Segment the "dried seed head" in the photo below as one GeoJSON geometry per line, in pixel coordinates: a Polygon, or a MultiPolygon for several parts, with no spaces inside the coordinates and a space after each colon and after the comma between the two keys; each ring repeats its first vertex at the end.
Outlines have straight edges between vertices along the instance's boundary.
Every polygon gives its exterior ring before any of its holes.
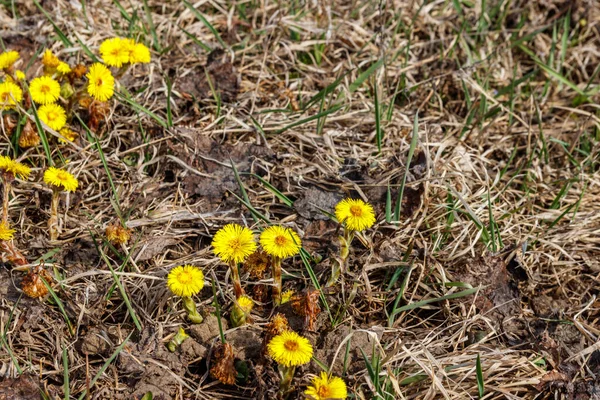
{"type": "Polygon", "coordinates": [[[272,337],[282,333],[285,331],[290,330],[289,324],[287,318],[283,314],[279,313],[272,317],[271,321],[267,324],[265,328],[268,335],[272,337]]]}
{"type": "Polygon", "coordinates": [[[19,143],[18,141],[20,147],[25,148],[34,147],[40,144],[40,137],[36,129],[34,128],[32,123],[28,120],[22,130],[19,139],[19,143]]]}
{"type": "Polygon", "coordinates": [[[81,79],[87,72],[87,68],[85,65],[79,64],[72,69],[72,73],[77,79],[81,79]]]}
{"type": "Polygon", "coordinates": [[[258,285],[254,285],[252,292],[252,297],[259,303],[266,303],[268,299],[268,293],[267,286],[263,284],[256,284],[258,285]]]}
{"type": "Polygon", "coordinates": [[[131,232],[120,224],[116,223],[117,224],[111,224],[107,226],[105,233],[108,240],[112,243],[116,245],[125,244],[130,240],[131,236],[131,232]]]}
{"type": "Polygon", "coordinates": [[[31,270],[22,280],[22,289],[24,293],[28,296],[32,298],[37,298],[42,297],[48,294],[48,290],[46,286],[42,280],[42,278],[48,283],[52,282],[52,277],[46,270],[41,267],[37,267],[31,270]]]}
{"type": "Polygon", "coordinates": [[[11,115],[10,114],[6,114],[2,116],[3,121],[3,125],[6,130],[7,133],[10,137],[14,131],[15,126],[16,128],[16,122],[15,118],[11,115]]]}
{"type": "Polygon", "coordinates": [[[305,317],[305,330],[314,331],[317,318],[321,310],[318,303],[320,291],[316,290],[307,290],[302,293],[292,297],[292,307],[294,312],[298,315],[305,317]]]}
{"type": "Polygon", "coordinates": [[[237,373],[234,364],[234,352],[232,346],[228,343],[223,343],[215,350],[215,363],[210,370],[210,375],[224,384],[231,385],[235,384],[237,373]]]}
{"type": "Polygon", "coordinates": [[[262,279],[264,275],[265,270],[269,267],[271,258],[269,257],[267,253],[261,250],[257,250],[247,258],[244,264],[244,268],[250,275],[252,277],[256,279],[262,279]]]}

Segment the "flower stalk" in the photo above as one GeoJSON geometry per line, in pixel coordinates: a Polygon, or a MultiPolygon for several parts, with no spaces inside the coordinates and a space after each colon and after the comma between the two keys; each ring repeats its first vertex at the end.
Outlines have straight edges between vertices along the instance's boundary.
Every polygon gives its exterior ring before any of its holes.
{"type": "Polygon", "coordinates": [[[275,305],[278,306],[281,304],[282,296],[282,281],[281,262],[281,258],[273,255],[271,264],[272,266],[272,272],[274,283],[272,290],[272,297],[275,305]]]}
{"type": "Polygon", "coordinates": [[[236,300],[237,299],[244,295],[244,291],[242,287],[237,263],[233,260],[231,260],[229,264],[231,275],[233,289],[236,300]]]}
{"type": "Polygon", "coordinates": [[[286,398],[292,390],[292,383],[296,368],[295,366],[289,366],[279,365],[278,367],[281,380],[280,379],[280,383],[279,394],[280,398],[286,398]]]}
{"type": "Polygon", "coordinates": [[[48,228],[51,241],[56,241],[60,234],[61,230],[59,222],[58,213],[58,208],[60,196],[60,192],[55,188],[53,188],[53,192],[51,202],[50,213],[50,217],[48,220],[48,228]]]}
{"type": "Polygon", "coordinates": [[[182,299],[184,308],[188,314],[188,318],[191,322],[195,324],[199,324],[203,322],[203,317],[198,313],[195,302],[194,301],[191,297],[183,296],[182,299]]]}
{"type": "Polygon", "coordinates": [[[189,336],[182,327],[179,327],[179,329],[175,336],[167,343],[167,347],[170,352],[175,352],[176,350],[189,336]]]}

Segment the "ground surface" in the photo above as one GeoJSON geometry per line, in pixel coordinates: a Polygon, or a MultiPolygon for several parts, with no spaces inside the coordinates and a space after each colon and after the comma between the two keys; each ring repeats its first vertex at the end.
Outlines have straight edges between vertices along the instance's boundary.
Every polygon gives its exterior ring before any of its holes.
{"type": "MultiPolygon", "coordinates": [[[[224,332],[249,374],[235,386],[225,386],[209,377],[207,363],[219,336],[214,315],[199,326],[188,325],[179,302],[167,291],[164,279],[170,268],[184,263],[201,266],[214,284],[223,317],[227,320],[233,301],[226,268],[210,251],[211,236],[226,223],[237,221],[258,231],[267,225],[258,215],[299,231],[318,284],[328,281],[331,256],[337,252],[338,226],[325,215],[346,195],[370,201],[376,208],[378,223],[354,241],[345,281],[325,290],[315,333],[304,329],[303,320],[284,307],[293,327],[312,340],[316,359],[346,380],[353,398],[476,399],[482,390],[486,398],[600,398],[600,300],[600,227],[599,114],[600,4],[595,0],[382,2],[319,1],[237,2],[199,1],[194,11],[181,1],[51,1],[0,1],[1,38],[5,48],[20,50],[30,78],[41,73],[36,55],[49,47],[68,63],[90,62],[80,43],[97,55],[100,41],[116,35],[136,38],[152,47],[152,63],[130,69],[119,82],[131,95],[112,99],[109,116],[96,132],[101,150],[84,133],[72,144],[49,140],[53,159],[69,159],[68,168],[80,179],[80,190],[61,199],[60,210],[65,226],[58,243],[49,243],[47,228],[51,192],[39,181],[48,161],[42,147],[15,151],[4,132],[0,152],[16,156],[34,168],[33,178],[13,184],[9,218],[18,229],[15,244],[33,265],[42,258],[56,280],[54,288],[65,309],[61,312],[55,300],[25,298],[19,288],[24,271],[6,265],[0,269],[2,348],[0,355],[0,398],[35,398],[38,384],[49,398],[86,398],[130,400],[151,391],[156,399],[273,398],[279,381],[272,363],[260,357],[263,326],[274,310],[268,299],[253,311],[254,325],[224,332]],[[132,242],[113,250],[103,240],[104,227],[118,219],[117,210],[133,233],[132,242]],[[176,353],[169,353],[164,345],[181,325],[192,335],[176,353]],[[138,330],[107,265],[114,269],[140,323],[138,330]],[[393,218],[400,188],[403,194],[397,222],[393,218]],[[246,196],[256,215],[240,200],[246,196]],[[414,153],[406,171],[412,141],[414,153]]],[[[300,257],[284,261],[284,287],[301,291],[315,285],[300,257]]],[[[295,383],[301,390],[322,367],[315,362],[297,371],[295,383]]],[[[205,313],[215,312],[212,288],[208,284],[196,300],[205,313]]],[[[243,286],[252,293],[258,282],[242,273],[243,286]]]]}

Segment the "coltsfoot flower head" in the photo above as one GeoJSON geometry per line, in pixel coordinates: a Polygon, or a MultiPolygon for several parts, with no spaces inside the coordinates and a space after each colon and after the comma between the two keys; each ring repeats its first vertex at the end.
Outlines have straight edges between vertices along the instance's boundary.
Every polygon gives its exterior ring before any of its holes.
{"type": "Polygon", "coordinates": [[[286,331],[290,331],[289,323],[286,317],[283,314],[279,313],[272,317],[271,321],[265,326],[266,332],[272,337],[280,334],[286,331]]]}
{"type": "Polygon", "coordinates": [[[109,69],[101,63],[95,63],[90,67],[89,71],[86,75],[89,81],[87,89],[88,94],[97,100],[102,101],[106,101],[112,97],[114,93],[114,78],[109,69]]]}
{"type": "Polygon", "coordinates": [[[267,253],[271,255],[282,259],[293,256],[299,253],[301,248],[301,241],[298,235],[290,228],[279,226],[270,226],[264,230],[260,236],[260,244],[267,253]]]}
{"type": "Polygon", "coordinates": [[[252,322],[249,315],[254,305],[254,301],[250,297],[246,295],[241,295],[236,301],[231,312],[231,321],[233,326],[236,327],[241,326],[248,322],[252,322]]]}
{"type": "Polygon", "coordinates": [[[32,170],[27,166],[14,160],[7,156],[0,156],[0,169],[6,173],[26,179],[28,178],[32,170]]]}
{"type": "Polygon", "coordinates": [[[248,228],[235,224],[229,224],[218,230],[214,237],[212,243],[214,253],[225,263],[233,262],[238,263],[242,262],[250,255],[255,252],[257,247],[252,231],[248,228]]]}
{"type": "Polygon", "coordinates": [[[292,331],[285,331],[271,339],[267,346],[269,356],[279,364],[288,367],[303,365],[307,363],[311,360],[313,353],[313,347],[309,340],[292,331]]]}
{"type": "Polygon", "coordinates": [[[48,104],[53,103],[59,99],[61,89],[60,85],[57,81],[52,78],[48,76],[42,76],[36,78],[31,81],[30,86],[30,90],[31,96],[34,101],[39,104],[48,104]]]}
{"type": "Polygon", "coordinates": [[[200,292],[204,286],[204,275],[201,269],[195,266],[189,265],[184,265],[173,268],[169,273],[167,279],[167,285],[173,294],[180,297],[190,297],[200,292]]]}
{"type": "Polygon", "coordinates": [[[33,128],[32,121],[28,120],[23,128],[19,137],[19,146],[23,148],[35,147],[39,144],[41,140],[37,130],[33,128]]]}
{"type": "Polygon", "coordinates": [[[321,372],[320,376],[315,376],[312,380],[311,384],[304,393],[310,399],[317,400],[347,399],[347,390],[345,382],[340,377],[330,376],[325,372],[321,372]]]}
{"type": "Polygon", "coordinates": [[[0,54],[0,69],[7,69],[11,68],[14,64],[20,57],[19,53],[16,51],[8,51],[0,54]]]}
{"type": "Polygon", "coordinates": [[[44,182],[50,186],[55,188],[64,190],[69,192],[73,192],[77,189],[79,184],[78,181],[72,174],[65,170],[53,167],[49,167],[44,174],[44,182]]]}
{"type": "Polygon", "coordinates": [[[69,73],[71,72],[71,68],[70,67],[67,63],[63,62],[59,62],[57,69],[58,72],[64,75],[69,73]]]}
{"type": "Polygon", "coordinates": [[[115,67],[120,67],[124,64],[128,63],[130,59],[129,47],[126,39],[119,38],[117,37],[108,39],[102,42],[99,49],[102,58],[107,65],[115,67]]]}
{"type": "Polygon", "coordinates": [[[237,373],[234,363],[234,351],[232,346],[228,343],[223,343],[215,350],[215,362],[210,370],[210,375],[224,384],[231,385],[235,384],[237,373]]]}
{"type": "MultiPolygon", "coordinates": [[[[59,132],[65,139],[71,142],[73,142],[79,136],[77,132],[74,131],[67,127],[63,127],[59,132]]],[[[63,141],[65,140],[61,139],[59,140],[63,141]]]]}
{"type": "Polygon", "coordinates": [[[15,72],[15,76],[17,79],[17,80],[21,81],[26,79],[26,77],[25,73],[21,70],[16,70],[15,72]]]}
{"type": "Polygon", "coordinates": [[[362,231],[371,227],[376,222],[375,215],[373,208],[371,205],[359,199],[344,199],[336,205],[335,212],[336,217],[341,224],[344,224],[347,229],[353,231],[362,231]]]}
{"type": "Polygon", "coordinates": [[[281,297],[281,303],[282,305],[290,301],[294,295],[295,294],[294,290],[291,289],[284,292],[283,293],[281,297]]]}
{"type": "Polygon", "coordinates": [[[107,238],[111,243],[119,245],[120,244],[126,244],[130,240],[131,236],[131,232],[120,224],[111,224],[106,227],[105,233],[107,238]]]}
{"type": "Polygon", "coordinates": [[[144,44],[140,43],[135,43],[130,38],[129,49],[129,61],[131,64],[142,63],[149,63],[151,59],[150,51],[144,44]]]}
{"type": "Polygon", "coordinates": [[[52,281],[52,277],[49,272],[39,266],[30,271],[22,280],[21,285],[23,292],[29,297],[33,298],[37,298],[45,296],[49,292],[46,286],[43,281],[44,279],[49,285],[52,281]]]}
{"type": "Polygon", "coordinates": [[[8,241],[13,239],[14,234],[17,230],[10,228],[10,227],[7,222],[0,222],[0,240],[4,241],[8,241]]]}
{"type": "Polygon", "coordinates": [[[244,263],[244,268],[253,278],[258,279],[262,279],[265,271],[270,264],[270,258],[267,253],[261,250],[257,250],[247,258],[244,263]]]}
{"type": "Polygon", "coordinates": [[[44,67],[51,68],[56,68],[60,65],[60,61],[57,56],[53,54],[53,53],[50,49],[46,49],[42,57],[42,63],[44,67]]]}
{"type": "Polygon", "coordinates": [[[7,81],[0,83],[0,109],[11,109],[15,107],[23,98],[23,94],[21,88],[13,82],[7,81]]]}
{"type": "Polygon", "coordinates": [[[66,113],[64,109],[60,106],[56,104],[46,104],[39,107],[38,112],[38,116],[40,119],[42,121],[52,129],[58,131],[64,127],[66,123],[66,113]]]}

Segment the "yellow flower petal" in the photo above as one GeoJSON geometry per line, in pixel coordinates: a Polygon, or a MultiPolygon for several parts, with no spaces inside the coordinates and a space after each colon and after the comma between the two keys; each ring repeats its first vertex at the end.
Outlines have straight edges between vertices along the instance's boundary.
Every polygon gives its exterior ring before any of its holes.
{"type": "Polygon", "coordinates": [[[374,211],[372,206],[359,199],[344,199],[336,205],[335,212],[336,218],[340,223],[345,225],[347,229],[354,231],[362,231],[371,227],[376,221],[374,211]]]}
{"type": "Polygon", "coordinates": [[[325,372],[321,372],[320,376],[316,376],[312,379],[312,383],[304,393],[309,399],[316,400],[345,399],[347,398],[347,390],[345,382],[341,378],[332,376],[331,377],[325,372]]]}
{"type": "Polygon", "coordinates": [[[70,173],[62,169],[57,168],[53,167],[49,167],[44,174],[44,182],[49,185],[58,188],[62,187],[65,191],[74,192],[78,187],[78,180],[70,173]]]}
{"type": "Polygon", "coordinates": [[[256,245],[252,231],[249,229],[236,224],[227,224],[215,234],[212,243],[214,253],[225,263],[233,262],[238,263],[242,262],[256,250],[256,245]]]}
{"type": "Polygon", "coordinates": [[[301,241],[296,232],[289,228],[280,226],[270,226],[263,231],[260,237],[260,243],[265,252],[273,256],[280,258],[285,258],[293,256],[299,253],[301,248],[301,241]]]}
{"type": "Polygon", "coordinates": [[[87,89],[89,95],[100,101],[106,101],[112,97],[114,93],[114,78],[107,67],[99,63],[95,63],[90,67],[89,71],[86,75],[89,81],[87,89]]]}
{"type": "Polygon", "coordinates": [[[268,343],[267,348],[269,356],[279,364],[289,367],[302,365],[307,363],[311,360],[313,353],[313,347],[309,340],[292,331],[286,331],[276,336],[268,343]]]}
{"type": "Polygon", "coordinates": [[[167,285],[171,292],[177,296],[182,297],[190,297],[200,292],[204,286],[204,274],[200,268],[190,265],[174,267],[169,273],[167,279],[167,285]]]}
{"type": "Polygon", "coordinates": [[[60,84],[55,80],[50,77],[46,76],[42,76],[36,78],[32,80],[29,87],[32,99],[39,104],[48,104],[53,103],[57,101],[60,95],[60,84]]]}
{"type": "Polygon", "coordinates": [[[42,121],[52,129],[56,131],[60,131],[64,127],[66,123],[66,113],[64,109],[60,106],[56,104],[46,104],[39,107],[38,112],[38,116],[40,119],[42,121]]]}

